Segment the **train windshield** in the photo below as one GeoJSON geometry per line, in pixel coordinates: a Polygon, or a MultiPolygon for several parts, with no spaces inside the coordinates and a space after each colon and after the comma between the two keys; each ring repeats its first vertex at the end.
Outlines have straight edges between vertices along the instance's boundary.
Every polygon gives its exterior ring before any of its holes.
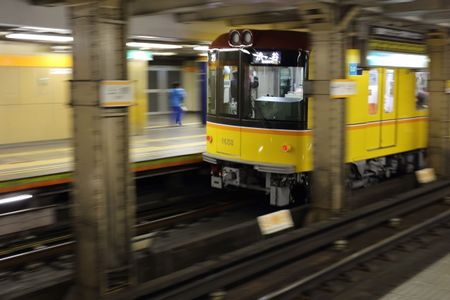
{"type": "Polygon", "coordinates": [[[262,58],[242,49],[222,49],[209,52],[208,97],[208,115],[216,117],[224,117],[228,119],[239,119],[243,121],[272,121],[270,126],[278,126],[282,123],[294,122],[299,126],[306,126],[307,114],[307,102],[303,95],[303,86],[306,70],[305,53],[298,51],[272,51],[270,56],[265,57],[262,51],[262,58]]]}
{"type": "Polygon", "coordinates": [[[248,104],[244,113],[245,117],[251,119],[282,121],[299,121],[303,119],[305,106],[303,102],[304,101],[303,92],[303,85],[304,71],[303,67],[283,66],[249,66],[250,88],[248,99],[248,104]]]}

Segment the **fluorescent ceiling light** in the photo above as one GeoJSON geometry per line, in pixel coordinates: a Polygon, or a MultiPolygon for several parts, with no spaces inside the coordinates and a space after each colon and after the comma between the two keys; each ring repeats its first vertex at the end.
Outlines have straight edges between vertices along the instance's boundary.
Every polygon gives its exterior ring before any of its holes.
{"type": "Polygon", "coordinates": [[[136,36],[132,36],[132,38],[139,39],[149,40],[158,39],[158,37],[154,36],[146,36],[138,35],[136,36]]]}
{"type": "Polygon", "coordinates": [[[427,56],[422,54],[412,54],[400,53],[381,51],[369,51],[367,57],[368,66],[389,67],[417,68],[427,68],[429,60],[427,56]]]}
{"type": "Polygon", "coordinates": [[[138,35],[137,35],[133,35],[129,37],[132,39],[143,40],[156,40],[159,42],[180,42],[181,40],[176,38],[157,36],[138,35]]]}
{"type": "Polygon", "coordinates": [[[177,55],[177,53],[173,52],[152,52],[150,53],[154,56],[170,56],[177,55]]]}
{"type": "Polygon", "coordinates": [[[50,42],[64,43],[71,42],[73,41],[73,37],[70,36],[52,35],[32,34],[22,33],[14,33],[6,35],[6,38],[12,39],[23,40],[37,41],[50,42]]]}
{"type": "Polygon", "coordinates": [[[192,49],[194,50],[199,51],[208,51],[209,49],[209,47],[204,45],[198,45],[200,46],[196,46],[192,49]]]}
{"type": "Polygon", "coordinates": [[[54,52],[61,53],[68,53],[72,51],[72,46],[66,45],[57,45],[55,46],[51,46],[51,50],[54,52]]]}
{"type": "Polygon", "coordinates": [[[1,199],[0,200],[0,205],[3,204],[14,202],[21,201],[32,198],[33,196],[29,194],[22,194],[24,195],[19,195],[5,198],[1,199]]]}
{"type": "Polygon", "coordinates": [[[127,42],[126,44],[128,47],[139,48],[142,50],[155,49],[179,49],[183,47],[179,45],[169,44],[151,43],[141,42],[127,42]]]}
{"type": "Polygon", "coordinates": [[[44,32],[50,32],[62,34],[70,34],[71,32],[71,31],[67,29],[53,28],[42,27],[30,26],[24,26],[17,28],[17,30],[24,31],[44,32]]]}

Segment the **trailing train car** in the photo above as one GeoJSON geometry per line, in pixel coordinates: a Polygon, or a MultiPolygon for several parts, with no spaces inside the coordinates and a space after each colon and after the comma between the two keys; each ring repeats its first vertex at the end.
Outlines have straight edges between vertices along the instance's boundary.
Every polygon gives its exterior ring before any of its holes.
{"type": "MultiPolygon", "coordinates": [[[[303,201],[308,197],[311,173],[313,169],[312,150],[312,107],[314,99],[304,96],[303,87],[310,75],[309,62],[314,53],[310,46],[307,32],[235,30],[218,37],[210,46],[208,73],[207,150],[203,156],[205,161],[212,164],[212,186],[218,188],[239,187],[264,191],[270,195],[270,203],[280,207],[294,202],[303,201]]],[[[357,76],[350,76],[357,83],[357,95],[347,98],[347,127],[346,160],[348,168],[348,183],[353,188],[361,187],[402,172],[411,172],[423,165],[423,157],[427,142],[427,109],[425,99],[426,92],[418,93],[418,86],[425,90],[427,72],[423,70],[393,67],[378,67],[365,70],[357,76]]],[[[348,50],[347,60],[355,56],[358,50],[348,50]]]]}

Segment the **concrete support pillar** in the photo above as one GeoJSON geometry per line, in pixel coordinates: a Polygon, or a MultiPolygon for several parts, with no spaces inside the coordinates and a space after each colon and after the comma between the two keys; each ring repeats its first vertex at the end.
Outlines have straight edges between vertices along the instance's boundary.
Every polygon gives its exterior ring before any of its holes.
{"type": "Polygon", "coordinates": [[[340,212],[345,206],[344,200],[345,192],[345,152],[346,124],[345,112],[346,104],[345,99],[330,99],[330,84],[333,79],[344,78],[344,37],[342,33],[333,31],[331,26],[328,30],[312,31],[312,51],[313,109],[313,159],[314,169],[312,181],[312,205],[315,219],[322,219],[334,213],[340,212]]]}
{"type": "Polygon", "coordinates": [[[313,116],[313,162],[312,189],[312,212],[309,217],[309,221],[314,221],[326,218],[333,214],[341,212],[345,207],[345,154],[346,132],[346,99],[331,99],[330,94],[330,85],[333,79],[344,79],[345,53],[345,37],[343,33],[348,25],[358,13],[359,9],[355,6],[345,11],[337,5],[318,2],[307,2],[299,5],[299,13],[302,19],[310,27],[312,50],[310,64],[310,71],[311,89],[310,93],[313,116]]]}
{"type": "Polygon", "coordinates": [[[437,32],[429,34],[427,44],[428,54],[430,58],[428,87],[429,93],[429,117],[428,150],[429,164],[434,168],[437,175],[446,178],[450,178],[450,94],[445,93],[447,79],[450,80],[450,53],[449,36],[448,32],[437,32]]]}
{"type": "Polygon", "coordinates": [[[126,29],[127,19],[125,7],[126,1],[118,0],[103,0],[84,3],[77,2],[69,8],[74,38],[74,74],[71,88],[74,119],[75,176],[74,193],[74,207],[76,246],[76,292],[71,296],[75,299],[100,299],[107,294],[133,284],[133,261],[131,247],[131,240],[134,234],[132,229],[134,224],[135,206],[134,184],[129,161],[128,107],[106,107],[100,103],[100,87],[103,80],[127,80],[127,68],[125,54],[126,29]]]}

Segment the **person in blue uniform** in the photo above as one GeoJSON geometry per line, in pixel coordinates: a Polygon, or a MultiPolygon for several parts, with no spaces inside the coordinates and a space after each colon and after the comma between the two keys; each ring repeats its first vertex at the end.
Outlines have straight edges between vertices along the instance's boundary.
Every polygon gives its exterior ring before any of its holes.
{"type": "Polygon", "coordinates": [[[176,82],[175,81],[172,85],[172,89],[170,91],[170,100],[173,116],[173,118],[175,122],[175,124],[181,126],[182,124],[182,111],[183,111],[182,107],[184,100],[185,96],[185,92],[183,88],[181,88],[180,83],[176,82]]]}

